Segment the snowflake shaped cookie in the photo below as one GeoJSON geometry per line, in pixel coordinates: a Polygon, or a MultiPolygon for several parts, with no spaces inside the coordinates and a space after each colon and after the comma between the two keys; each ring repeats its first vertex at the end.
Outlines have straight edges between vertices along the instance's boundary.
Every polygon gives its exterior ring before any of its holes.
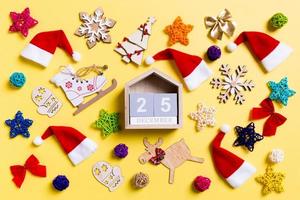
{"type": "Polygon", "coordinates": [[[214,126],[216,121],[215,118],[215,113],[216,111],[214,107],[207,107],[200,103],[197,106],[197,111],[189,114],[190,118],[196,121],[197,121],[197,126],[196,124],[197,131],[201,131],[204,127],[209,126],[213,127],[214,126]]]}
{"type": "Polygon", "coordinates": [[[256,181],[261,184],[263,185],[262,194],[265,195],[266,195],[272,192],[273,191],[279,193],[283,192],[284,190],[283,185],[282,183],[285,177],[285,176],[283,173],[279,172],[274,172],[274,170],[272,166],[268,166],[264,175],[256,177],[256,181]]]}
{"type": "Polygon", "coordinates": [[[242,80],[242,78],[246,75],[248,71],[247,72],[246,66],[238,66],[234,74],[230,74],[230,67],[227,65],[221,65],[219,71],[221,71],[221,75],[225,77],[223,78],[213,78],[211,82],[209,83],[213,86],[212,87],[217,89],[221,88],[220,95],[216,98],[218,98],[220,103],[226,103],[231,95],[234,96],[233,101],[234,99],[236,104],[243,104],[245,100],[245,98],[243,94],[242,95],[242,91],[251,91],[254,87],[254,83],[250,80],[242,80]]]}
{"type": "Polygon", "coordinates": [[[109,43],[111,42],[111,38],[109,34],[109,29],[113,27],[115,25],[116,21],[112,19],[103,17],[104,13],[103,8],[99,8],[94,11],[94,14],[90,15],[88,13],[84,12],[80,12],[79,15],[81,21],[83,22],[77,30],[76,29],[75,35],[80,36],[85,36],[86,39],[87,37],[87,45],[90,49],[94,47],[95,46],[97,42],[102,41],[105,43],[109,43]]]}

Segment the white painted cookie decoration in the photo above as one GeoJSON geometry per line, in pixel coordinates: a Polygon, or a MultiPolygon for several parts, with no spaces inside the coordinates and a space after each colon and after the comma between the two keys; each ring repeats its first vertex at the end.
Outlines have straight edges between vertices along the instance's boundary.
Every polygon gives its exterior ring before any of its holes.
{"type": "Polygon", "coordinates": [[[32,99],[34,103],[38,106],[37,112],[42,115],[48,115],[48,117],[52,117],[59,111],[62,106],[62,102],[48,89],[42,86],[37,86],[32,92],[32,99]]]}
{"type": "Polygon", "coordinates": [[[117,48],[116,46],[115,51],[119,53],[122,57],[122,60],[128,63],[132,62],[138,65],[140,65],[142,61],[143,56],[143,52],[147,49],[148,45],[148,41],[151,35],[152,26],[155,22],[157,20],[153,17],[149,17],[147,21],[143,24],[140,25],[135,32],[128,36],[123,38],[123,41],[118,43],[117,48]]]}
{"type": "Polygon", "coordinates": [[[109,163],[102,161],[98,162],[93,166],[93,167],[92,171],[95,178],[101,183],[108,188],[111,192],[115,190],[123,183],[124,179],[121,173],[121,169],[120,168],[116,166],[111,166],[109,163]]]}

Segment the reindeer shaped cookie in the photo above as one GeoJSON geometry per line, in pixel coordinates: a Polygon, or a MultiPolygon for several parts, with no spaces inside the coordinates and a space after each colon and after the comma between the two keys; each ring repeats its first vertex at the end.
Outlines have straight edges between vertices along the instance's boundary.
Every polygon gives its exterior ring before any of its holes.
{"type": "Polygon", "coordinates": [[[201,158],[192,156],[190,150],[183,139],[175,143],[169,147],[164,151],[158,147],[162,146],[163,141],[160,137],[157,142],[154,144],[150,144],[147,139],[148,138],[144,138],[143,142],[146,148],[146,152],[140,155],[139,160],[140,164],[144,164],[150,160],[153,164],[157,164],[161,163],[166,167],[169,169],[169,182],[171,185],[174,181],[175,169],[180,166],[186,161],[191,161],[201,163],[205,162],[203,158],[201,158]]]}

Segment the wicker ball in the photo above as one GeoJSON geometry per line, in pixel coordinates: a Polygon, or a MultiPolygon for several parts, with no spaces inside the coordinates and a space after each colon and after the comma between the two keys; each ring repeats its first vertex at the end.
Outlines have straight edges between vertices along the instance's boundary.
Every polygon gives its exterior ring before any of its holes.
{"type": "Polygon", "coordinates": [[[149,181],[149,176],[146,174],[142,172],[140,172],[134,175],[132,180],[133,184],[136,188],[143,188],[148,185],[149,181]]]}
{"type": "Polygon", "coordinates": [[[284,14],[280,13],[277,13],[273,15],[270,20],[270,23],[273,28],[278,29],[284,26],[288,21],[288,19],[284,14]]]}
{"type": "Polygon", "coordinates": [[[211,180],[209,178],[201,176],[197,176],[194,180],[193,185],[195,189],[196,190],[200,192],[202,192],[208,189],[209,189],[211,182],[211,180]]]}
{"type": "Polygon", "coordinates": [[[207,51],[207,57],[210,59],[208,60],[214,61],[220,58],[221,56],[221,50],[218,46],[214,45],[213,45],[209,47],[207,51]]]}
{"type": "Polygon", "coordinates": [[[24,74],[20,72],[15,72],[10,76],[9,80],[11,85],[17,88],[21,88],[25,83],[26,82],[26,78],[24,74]]]}
{"type": "Polygon", "coordinates": [[[275,164],[278,163],[282,162],[284,159],[284,151],[280,149],[273,149],[269,154],[269,160],[273,163],[275,164]]]}
{"type": "Polygon", "coordinates": [[[116,157],[121,158],[125,158],[128,154],[128,147],[124,144],[120,143],[122,144],[118,144],[114,149],[114,153],[116,157]]]}
{"type": "Polygon", "coordinates": [[[69,186],[69,181],[66,176],[62,175],[58,175],[53,181],[52,184],[55,189],[59,191],[62,191],[68,188],[69,186]]]}

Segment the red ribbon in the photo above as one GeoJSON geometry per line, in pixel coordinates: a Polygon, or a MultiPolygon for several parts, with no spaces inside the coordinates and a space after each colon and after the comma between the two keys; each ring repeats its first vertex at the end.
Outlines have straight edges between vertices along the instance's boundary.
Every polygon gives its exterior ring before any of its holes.
{"type": "Polygon", "coordinates": [[[261,107],[259,108],[253,108],[252,111],[250,118],[254,120],[257,119],[261,119],[265,118],[269,116],[264,125],[263,131],[263,135],[266,136],[272,136],[276,134],[276,131],[277,127],[283,124],[284,124],[287,119],[283,116],[281,114],[277,113],[274,112],[274,106],[272,100],[268,98],[265,98],[260,104],[261,107]]]}
{"type": "Polygon", "coordinates": [[[164,158],[165,154],[164,150],[163,150],[160,148],[156,148],[155,151],[156,155],[154,156],[149,160],[152,164],[157,165],[161,163],[161,162],[164,158]]]}
{"type": "Polygon", "coordinates": [[[42,165],[39,164],[39,160],[33,155],[31,155],[26,161],[24,165],[25,166],[19,165],[15,165],[10,167],[11,172],[13,176],[12,182],[13,181],[16,185],[16,186],[20,188],[25,178],[27,169],[31,174],[41,177],[46,177],[46,166],[42,165]]]}

